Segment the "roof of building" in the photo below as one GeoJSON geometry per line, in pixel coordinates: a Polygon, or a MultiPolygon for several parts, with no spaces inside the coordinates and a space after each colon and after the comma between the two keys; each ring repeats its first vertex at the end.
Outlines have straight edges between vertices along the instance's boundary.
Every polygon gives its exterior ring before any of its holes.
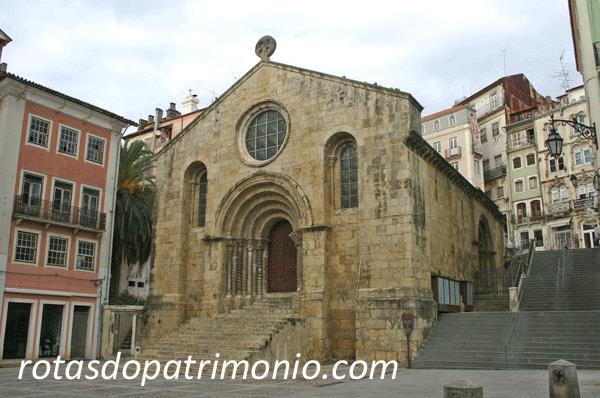
{"type": "Polygon", "coordinates": [[[421,118],[421,122],[426,122],[435,119],[439,118],[439,117],[453,113],[459,110],[461,110],[465,108],[465,104],[457,104],[452,107],[432,114],[425,116],[421,118]]]}
{"type": "Polygon", "coordinates": [[[0,81],[9,78],[38,89],[72,102],[74,103],[93,110],[97,112],[118,120],[132,126],[137,126],[137,123],[123,117],[114,113],[89,103],[63,93],[57,91],[40,84],[8,72],[0,72],[0,81]]]}
{"type": "Polygon", "coordinates": [[[523,76],[524,78],[524,73],[517,73],[519,74],[515,74],[502,77],[491,83],[486,86],[475,93],[469,96],[461,101],[461,104],[466,104],[474,98],[478,96],[492,88],[501,84],[507,79],[512,78],[519,76],[523,76]]]}
{"type": "MultiPolygon", "coordinates": [[[[123,136],[124,139],[128,139],[154,131],[154,122],[148,122],[144,127],[138,130],[132,132],[123,136]]],[[[178,119],[197,113],[199,115],[208,108],[202,108],[191,112],[185,113],[187,114],[182,114],[168,118],[161,119],[160,123],[160,127],[164,127],[163,124],[169,124],[169,122],[173,122],[178,119]]]]}
{"type": "Polygon", "coordinates": [[[410,94],[395,88],[389,88],[381,86],[377,84],[372,84],[358,81],[325,73],[271,61],[266,61],[262,60],[249,70],[232,85],[208,107],[203,110],[206,110],[191,122],[175,137],[156,154],[159,156],[190,131],[192,127],[215,108],[238,87],[260,68],[266,65],[282,69],[295,71],[307,74],[313,74],[323,78],[363,87],[371,90],[398,97],[403,97],[414,103],[418,108],[420,112],[424,107],[410,94]]]}
{"type": "Polygon", "coordinates": [[[2,44],[4,45],[12,41],[12,39],[4,32],[0,29],[0,44],[2,44]]]}

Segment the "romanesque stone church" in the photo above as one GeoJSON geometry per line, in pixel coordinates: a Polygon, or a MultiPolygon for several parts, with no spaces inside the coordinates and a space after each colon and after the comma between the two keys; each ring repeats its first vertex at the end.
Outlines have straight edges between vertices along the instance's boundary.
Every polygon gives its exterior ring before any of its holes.
{"type": "Polygon", "coordinates": [[[158,154],[156,177],[159,194],[149,309],[143,348],[145,355],[176,354],[211,355],[219,349],[238,357],[291,358],[297,352],[312,359],[394,359],[406,362],[406,333],[401,314],[412,315],[411,353],[416,356],[424,338],[435,324],[438,311],[471,311],[482,294],[501,292],[503,284],[503,220],[495,205],[448,164],[420,135],[421,105],[407,92],[273,62],[257,47],[257,54],[263,58],[158,154]],[[248,339],[243,349],[235,345],[247,335],[248,339]]]}

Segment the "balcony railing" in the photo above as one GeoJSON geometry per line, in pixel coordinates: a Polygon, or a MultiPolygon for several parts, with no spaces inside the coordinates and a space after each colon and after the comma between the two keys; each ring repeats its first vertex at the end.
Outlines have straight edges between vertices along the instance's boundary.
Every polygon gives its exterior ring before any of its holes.
{"type": "Polygon", "coordinates": [[[563,202],[559,203],[554,203],[549,205],[548,208],[548,213],[553,216],[560,216],[564,214],[569,212],[571,208],[570,203],[571,202],[563,202]]]}
{"type": "Polygon", "coordinates": [[[33,198],[33,199],[26,196],[16,196],[13,214],[16,217],[25,217],[46,222],[54,222],[60,224],[68,224],[73,226],[87,228],[101,231],[105,230],[106,222],[106,214],[92,209],[82,208],[70,206],[56,201],[46,201],[33,198]]]}
{"type": "Polygon", "coordinates": [[[507,150],[513,150],[519,148],[528,146],[536,144],[535,143],[535,141],[533,137],[516,137],[518,138],[508,139],[507,142],[507,150]]]}
{"type": "Polygon", "coordinates": [[[574,200],[574,209],[579,210],[577,209],[589,208],[593,208],[594,206],[594,198],[595,197],[591,196],[586,198],[582,198],[574,200]]]}
{"type": "Polygon", "coordinates": [[[506,174],[506,167],[505,165],[501,165],[492,169],[486,170],[484,172],[484,179],[486,182],[493,179],[507,175],[506,174]]]}
{"type": "Polygon", "coordinates": [[[492,99],[489,99],[479,106],[476,112],[476,116],[478,119],[504,106],[504,100],[503,96],[498,96],[492,99]]]}
{"type": "Polygon", "coordinates": [[[445,149],[445,158],[448,159],[458,157],[462,156],[461,155],[461,147],[460,146],[453,148],[445,149]]]}
{"type": "Polygon", "coordinates": [[[512,216],[512,223],[515,224],[519,224],[535,222],[543,219],[544,217],[542,213],[536,211],[531,214],[527,215],[523,215],[519,214],[515,215],[512,216]]]}

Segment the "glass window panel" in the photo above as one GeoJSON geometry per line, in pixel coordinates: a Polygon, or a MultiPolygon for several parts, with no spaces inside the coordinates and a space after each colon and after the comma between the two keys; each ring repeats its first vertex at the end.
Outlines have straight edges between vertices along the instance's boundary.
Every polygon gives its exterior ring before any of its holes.
{"type": "Polygon", "coordinates": [[[285,140],[286,133],[286,123],[282,116],[276,111],[269,110],[261,113],[251,122],[246,134],[246,147],[250,155],[257,160],[266,160],[271,158],[279,151],[285,140]],[[256,137],[256,141],[251,141],[256,137]]]}

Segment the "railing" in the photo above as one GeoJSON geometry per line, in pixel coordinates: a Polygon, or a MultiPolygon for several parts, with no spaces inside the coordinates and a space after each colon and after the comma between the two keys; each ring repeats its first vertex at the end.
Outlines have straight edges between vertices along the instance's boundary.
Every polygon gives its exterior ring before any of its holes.
{"type": "Polygon", "coordinates": [[[75,207],[56,201],[48,201],[32,198],[24,195],[20,195],[15,197],[15,204],[13,214],[16,217],[26,217],[49,222],[53,222],[98,230],[105,230],[106,222],[106,214],[92,209],[75,207]]]}
{"type": "Polygon", "coordinates": [[[594,198],[592,195],[591,197],[583,198],[574,200],[573,204],[575,209],[589,208],[593,208],[594,206],[594,198]]]}
{"type": "Polygon", "coordinates": [[[492,169],[486,170],[484,172],[484,179],[486,182],[493,179],[506,175],[506,165],[502,165],[496,167],[492,169]]]}
{"type": "Polygon", "coordinates": [[[570,202],[566,201],[568,202],[563,202],[551,204],[548,207],[548,213],[553,216],[562,215],[563,213],[567,213],[571,210],[570,202]]]}
{"type": "Polygon", "coordinates": [[[507,150],[511,150],[535,144],[535,139],[532,137],[526,136],[528,137],[517,137],[512,139],[508,139],[507,142],[507,150]]]}
{"type": "Polygon", "coordinates": [[[447,159],[455,157],[460,157],[461,155],[461,148],[459,145],[458,147],[447,149],[445,151],[445,158],[447,159]]]}
{"type": "Polygon", "coordinates": [[[509,304],[511,312],[507,316],[501,339],[501,345],[504,347],[505,361],[506,362],[508,358],[508,348],[512,339],[516,327],[517,313],[521,302],[523,288],[522,290],[523,279],[525,279],[529,273],[533,262],[535,250],[535,241],[530,239],[527,255],[524,260],[519,261],[519,266],[510,287],[517,289],[516,290],[514,297],[510,297],[510,302],[509,304]]]}

